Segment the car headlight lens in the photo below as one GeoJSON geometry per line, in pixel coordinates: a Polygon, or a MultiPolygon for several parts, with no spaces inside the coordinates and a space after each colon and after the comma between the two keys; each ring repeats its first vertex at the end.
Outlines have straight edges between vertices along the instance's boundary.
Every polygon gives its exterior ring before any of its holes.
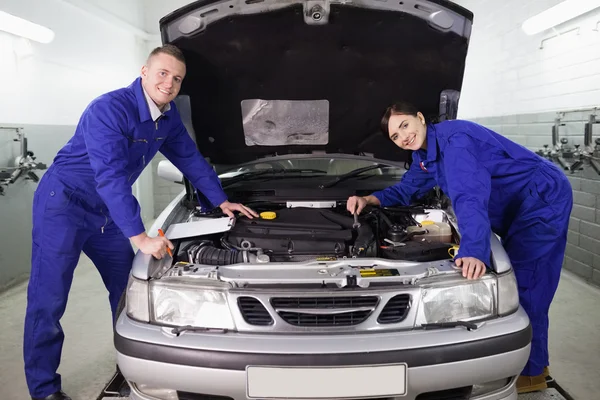
{"type": "Polygon", "coordinates": [[[235,327],[227,300],[226,291],[202,288],[195,285],[177,284],[168,284],[157,282],[151,285],[151,300],[153,312],[153,322],[160,324],[172,326],[189,326],[203,328],[228,329],[234,329],[235,327]]]}
{"type": "Polygon", "coordinates": [[[475,321],[494,316],[496,312],[496,281],[494,277],[486,277],[476,280],[463,280],[450,283],[425,285],[423,289],[417,317],[417,325],[462,321],[475,321]]]}
{"type": "Polygon", "coordinates": [[[519,295],[516,277],[513,271],[511,271],[498,277],[498,316],[505,316],[514,313],[519,307],[519,295]]]}
{"type": "Polygon", "coordinates": [[[132,276],[130,276],[126,291],[126,296],[127,314],[131,319],[142,322],[149,322],[149,309],[148,282],[146,281],[137,279],[132,276]]]}

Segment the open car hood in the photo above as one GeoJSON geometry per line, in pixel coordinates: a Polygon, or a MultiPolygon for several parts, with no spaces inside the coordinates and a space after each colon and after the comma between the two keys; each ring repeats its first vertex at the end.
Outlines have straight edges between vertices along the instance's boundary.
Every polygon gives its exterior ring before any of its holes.
{"type": "Polygon", "coordinates": [[[396,100],[402,99],[413,103],[429,118],[455,118],[458,93],[461,88],[473,15],[467,10],[447,1],[406,0],[316,1],[272,0],[196,1],[160,19],[162,41],[179,47],[186,57],[187,73],[177,102],[182,115],[202,154],[216,164],[236,164],[275,154],[322,152],[372,155],[377,158],[397,161],[410,160],[410,154],[394,146],[380,132],[380,121],[386,107],[396,100]]]}

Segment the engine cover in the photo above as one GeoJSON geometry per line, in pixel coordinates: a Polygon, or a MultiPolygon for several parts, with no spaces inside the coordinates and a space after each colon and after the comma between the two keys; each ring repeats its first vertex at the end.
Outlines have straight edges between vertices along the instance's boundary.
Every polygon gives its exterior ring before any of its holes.
{"type": "Polygon", "coordinates": [[[327,218],[332,212],[327,210],[308,208],[294,208],[278,210],[274,219],[254,218],[240,217],[224,239],[230,244],[242,248],[261,248],[265,252],[280,259],[299,258],[296,256],[341,256],[347,254],[347,246],[353,238],[352,230],[339,224],[327,218]]]}

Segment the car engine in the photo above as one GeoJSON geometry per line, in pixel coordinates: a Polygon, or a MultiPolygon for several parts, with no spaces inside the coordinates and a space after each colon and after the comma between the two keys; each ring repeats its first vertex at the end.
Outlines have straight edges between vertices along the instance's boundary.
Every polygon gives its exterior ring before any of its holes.
{"type": "Polygon", "coordinates": [[[229,231],[184,241],[179,244],[175,261],[195,264],[214,265],[225,265],[242,263],[295,262],[315,260],[330,261],[342,258],[377,257],[387,259],[413,261],[433,261],[451,258],[450,249],[457,243],[455,232],[449,222],[428,220],[426,209],[414,207],[392,207],[388,208],[368,207],[360,214],[358,227],[354,225],[354,217],[340,206],[336,208],[310,208],[306,207],[286,208],[267,207],[256,209],[260,214],[259,218],[250,219],[240,214],[229,231]]]}

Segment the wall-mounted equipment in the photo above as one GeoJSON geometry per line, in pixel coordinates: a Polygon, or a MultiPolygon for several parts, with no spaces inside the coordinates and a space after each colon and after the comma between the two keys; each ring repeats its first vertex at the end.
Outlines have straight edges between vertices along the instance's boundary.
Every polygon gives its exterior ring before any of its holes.
{"type": "Polygon", "coordinates": [[[590,114],[587,122],[584,126],[584,148],[583,157],[588,160],[590,164],[597,173],[600,174],[600,138],[595,139],[595,141],[593,139],[593,126],[600,123],[600,121],[596,121],[596,109],[594,109],[594,113],[590,114]],[[593,148],[592,146],[594,141],[595,145],[593,148]]]}
{"type": "Polygon", "coordinates": [[[0,30],[7,32],[14,35],[46,44],[52,42],[55,36],[54,32],[48,28],[34,23],[24,19],[2,11],[0,11],[0,30]]]}
{"type": "Polygon", "coordinates": [[[583,163],[581,160],[582,153],[579,149],[580,145],[575,143],[574,148],[570,146],[567,137],[560,138],[559,132],[559,128],[566,125],[561,121],[564,117],[564,113],[557,113],[552,130],[552,149],[549,149],[549,145],[544,145],[544,149],[537,152],[539,155],[557,163],[565,170],[573,172],[577,170],[583,169],[583,163]]]}
{"type": "Polygon", "coordinates": [[[597,0],[566,0],[526,20],[522,26],[523,31],[528,35],[534,35],[573,19],[600,7],[600,2],[597,0]]]}
{"type": "Polygon", "coordinates": [[[4,187],[14,183],[22,176],[26,179],[37,183],[40,180],[34,170],[44,170],[48,167],[45,164],[37,162],[33,152],[28,150],[27,139],[23,128],[10,128],[0,127],[0,130],[15,130],[17,135],[15,142],[20,142],[20,155],[15,159],[14,166],[8,167],[0,167],[0,195],[4,195],[4,187]]]}

